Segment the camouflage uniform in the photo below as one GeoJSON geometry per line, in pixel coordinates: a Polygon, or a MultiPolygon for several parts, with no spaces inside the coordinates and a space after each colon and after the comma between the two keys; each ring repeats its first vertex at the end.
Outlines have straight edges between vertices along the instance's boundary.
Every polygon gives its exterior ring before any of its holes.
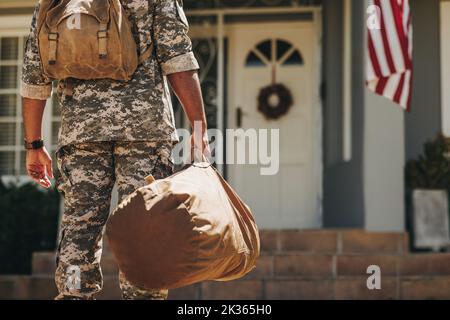
{"type": "MultiPolygon", "coordinates": [[[[110,196],[113,185],[117,182],[120,200],[142,184],[145,176],[151,173],[157,178],[169,175],[172,171],[170,152],[174,144],[178,142],[166,74],[199,69],[198,63],[193,54],[191,41],[187,34],[188,24],[182,6],[182,0],[121,0],[132,24],[133,32],[139,51],[144,52],[154,41],[155,49],[150,58],[139,66],[130,81],[116,81],[111,79],[91,80],[73,80],[73,97],[66,96],[64,90],[58,90],[61,108],[61,126],[58,138],[57,163],[60,173],[57,182],[58,189],[65,195],[65,209],[62,220],[56,277],[56,282],[60,294],[57,298],[90,298],[102,288],[102,276],[100,268],[100,259],[102,248],[102,232],[108,216],[110,196]],[[81,288],[70,291],[67,287],[67,266],[78,266],[81,271],[81,288]]],[[[22,76],[21,95],[33,99],[48,99],[51,94],[51,79],[46,79],[42,74],[36,34],[36,19],[39,3],[34,13],[29,37],[26,44],[22,76]]],[[[168,295],[166,290],[145,290],[132,285],[120,273],[120,281],[124,299],[164,298],[168,295]]],[[[64,88],[64,81],[60,81],[58,88],[64,88]]]]}

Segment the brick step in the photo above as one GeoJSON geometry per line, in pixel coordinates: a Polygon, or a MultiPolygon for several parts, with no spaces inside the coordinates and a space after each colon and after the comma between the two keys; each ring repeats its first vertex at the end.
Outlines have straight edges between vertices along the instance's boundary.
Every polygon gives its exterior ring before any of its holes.
{"type": "MultiPolygon", "coordinates": [[[[0,276],[0,299],[22,299],[45,300],[52,300],[57,295],[57,291],[54,278],[52,275],[47,275],[17,276],[12,275],[10,276],[0,276]]],[[[120,299],[120,290],[118,284],[118,280],[116,276],[104,276],[104,286],[102,291],[98,294],[97,299],[101,300],[120,299]]]]}
{"type": "MultiPolygon", "coordinates": [[[[408,253],[408,237],[407,233],[397,232],[370,232],[354,229],[356,230],[260,230],[261,246],[262,255],[283,253],[290,254],[306,253],[329,254],[369,254],[373,253],[378,254],[401,255],[408,253]]],[[[33,257],[33,274],[44,274],[53,273],[55,268],[55,258],[53,253],[36,253],[33,257]]],[[[104,258],[102,263],[105,274],[116,274],[117,268],[114,264],[111,257],[111,252],[108,246],[108,241],[104,241],[104,246],[104,258]]]]}
{"type": "Polygon", "coordinates": [[[355,229],[344,229],[340,230],[327,229],[325,230],[260,230],[261,248],[262,251],[275,252],[284,252],[295,251],[319,253],[336,253],[359,254],[375,253],[380,254],[404,254],[409,251],[408,236],[407,232],[371,232],[355,229]]]}
{"type": "MultiPolygon", "coordinates": [[[[403,278],[387,276],[381,277],[381,290],[368,290],[366,284],[367,277],[338,277],[334,279],[307,279],[297,278],[275,279],[242,279],[229,282],[223,282],[209,281],[169,291],[169,299],[175,300],[180,299],[201,300],[208,299],[237,299],[241,300],[264,299],[317,299],[321,300],[342,299],[450,299],[450,277],[409,277],[403,278]]],[[[0,276],[0,299],[53,299],[57,293],[53,278],[49,276],[0,276]]],[[[104,280],[104,289],[96,298],[100,300],[107,299],[120,299],[120,292],[117,277],[106,276],[104,280]]]]}
{"type": "Polygon", "coordinates": [[[328,255],[298,253],[296,254],[284,254],[262,255],[257,262],[257,267],[245,277],[250,279],[255,278],[260,278],[264,279],[276,277],[287,277],[294,276],[298,277],[321,278],[333,278],[345,276],[366,276],[368,266],[373,265],[380,266],[382,276],[398,276],[402,277],[429,276],[450,276],[450,254],[435,254],[431,253],[427,254],[389,255],[363,255],[359,254],[328,255]]]}
{"type": "MultiPolygon", "coordinates": [[[[391,255],[359,254],[340,254],[336,255],[295,252],[287,253],[263,253],[258,260],[257,267],[244,277],[248,279],[264,279],[276,277],[291,277],[289,276],[316,278],[332,278],[342,276],[365,276],[369,265],[380,266],[382,275],[391,276],[450,276],[450,253],[435,254],[431,253],[423,254],[391,255]]],[[[54,253],[44,252],[38,252],[33,255],[33,275],[54,275],[55,261],[54,253]]],[[[104,275],[116,276],[119,271],[112,255],[104,255],[102,259],[102,270],[104,275]]]]}
{"type": "MultiPolygon", "coordinates": [[[[361,254],[367,253],[388,254],[404,254],[409,251],[408,236],[407,232],[372,232],[356,229],[333,229],[311,230],[266,230],[260,230],[261,251],[266,252],[288,252],[292,251],[318,253],[328,253],[332,254],[336,253],[361,254]]],[[[104,252],[110,252],[108,241],[104,241],[104,252]]]]}
{"type": "MultiPolygon", "coordinates": [[[[32,267],[32,275],[53,275],[55,271],[56,267],[56,257],[54,252],[33,252],[32,267]]],[[[117,275],[118,269],[113,257],[111,254],[104,254],[101,261],[102,271],[104,275],[117,275]]]]}

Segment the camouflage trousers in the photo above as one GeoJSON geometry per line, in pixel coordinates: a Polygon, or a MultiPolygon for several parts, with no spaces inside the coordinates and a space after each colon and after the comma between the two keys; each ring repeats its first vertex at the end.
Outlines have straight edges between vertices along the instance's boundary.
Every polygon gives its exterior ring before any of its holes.
{"type": "MultiPolygon", "coordinates": [[[[137,188],[145,184],[144,178],[151,173],[156,179],[170,175],[173,170],[171,155],[173,144],[169,142],[94,142],[70,145],[60,148],[57,153],[57,162],[59,173],[55,181],[58,189],[64,197],[64,211],[61,222],[59,246],[57,252],[57,267],[55,275],[55,279],[59,294],[55,299],[93,299],[95,294],[101,290],[103,285],[103,279],[100,265],[104,227],[109,215],[112,188],[117,183],[119,201],[131,193],[137,188]]],[[[119,282],[123,299],[167,299],[168,290],[150,290],[138,287],[128,282],[119,270],[119,282]]]]}

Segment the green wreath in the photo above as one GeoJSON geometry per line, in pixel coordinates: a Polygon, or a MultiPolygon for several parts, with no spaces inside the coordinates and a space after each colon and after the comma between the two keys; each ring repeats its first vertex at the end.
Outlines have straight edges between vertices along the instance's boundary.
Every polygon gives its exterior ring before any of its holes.
{"type": "Polygon", "coordinates": [[[288,112],[291,107],[293,103],[292,95],[290,91],[287,87],[282,84],[272,84],[261,89],[258,96],[258,110],[268,119],[277,119],[288,112]],[[273,99],[278,100],[275,103],[271,100],[273,99]]]}

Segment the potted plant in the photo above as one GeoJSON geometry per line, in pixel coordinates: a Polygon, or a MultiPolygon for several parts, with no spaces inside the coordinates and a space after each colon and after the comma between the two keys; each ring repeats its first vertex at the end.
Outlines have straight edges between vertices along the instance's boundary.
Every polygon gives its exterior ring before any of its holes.
{"type": "Polygon", "coordinates": [[[424,147],[423,154],[416,159],[411,160],[407,162],[405,172],[406,185],[411,196],[412,222],[414,243],[414,247],[420,249],[429,249],[438,250],[442,248],[446,248],[450,245],[449,224],[449,214],[448,193],[450,190],[450,139],[439,133],[435,139],[425,142],[424,147]]]}

